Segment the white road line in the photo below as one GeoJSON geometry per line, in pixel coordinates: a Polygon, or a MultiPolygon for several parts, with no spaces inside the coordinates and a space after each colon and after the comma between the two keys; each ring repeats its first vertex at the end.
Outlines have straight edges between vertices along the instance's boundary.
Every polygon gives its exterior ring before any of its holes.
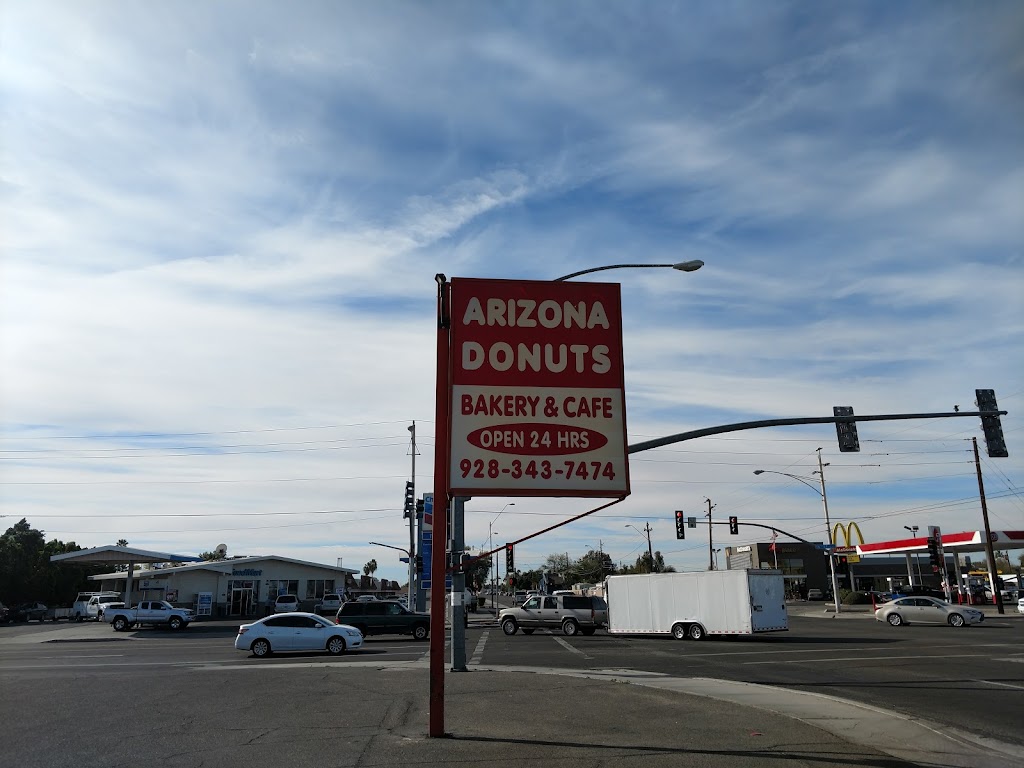
{"type": "Polygon", "coordinates": [[[829,658],[779,661],[775,660],[769,661],[754,661],[740,662],[744,665],[805,664],[822,663],[828,663],[848,661],[865,662],[872,662],[880,660],[916,660],[920,661],[947,658],[963,659],[965,654],[935,655],[929,655],[925,656],[917,655],[877,656],[833,657],[829,658]]]}
{"type": "Polygon", "coordinates": [[[481,662],[483,654],[489,635],[489,630],[484,630],[475,648],[469,663],[473,665],[477,665],[481,662]]]}
{"type": "Polygon", "coordinates": [[[998,686],[1010,688],[1018,690],[1024,690],[1024,686],[1010,684],[1001,682],[986,680],[977,680],[976,682],[986,683],[994,686],[998,686]]]}
{"type": "Polygon", "coordinates": [[[592,660],[593,657],[576,648],[560,637],[556,636],[552,636],[553,640],[567,650],[577,654],[588,660],[592,660]]]}

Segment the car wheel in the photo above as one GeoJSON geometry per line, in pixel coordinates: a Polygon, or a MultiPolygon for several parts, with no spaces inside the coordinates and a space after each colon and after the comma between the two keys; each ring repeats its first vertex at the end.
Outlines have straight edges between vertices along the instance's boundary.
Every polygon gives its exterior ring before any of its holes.
{"type": "Polygon", "coordinates": [[[183,626],[183,620],[179,617],[171,617],[168,623],[170,629],[174,631],[180,630],[183,626]]]}
{"type": "Polygon", "coordinates": [[[270,655],[272,652],[271,644],[265,639],[256,639],[251,646],[251,651],[254,656],[258,658],[263,658],[270,655]]]}
{"type": "Polygon", "coordinates": [[[562,625],[562,632],[567,636],[574,636],[578,634],[580,628],[578,624],[575,620],[566,620],[562,625]]]}
{"type": "Polygon", "coordinates": [[[344,653],[346,649],[346,647],[344,639],[338,636],[334,636],[327,642],[326,650],[332,655],[340,655],[344,653]]]}
{"type": "Polygon", "coordinates": [[[886,621],[892,626],[900,626],[903,622],[901,615],[897,613],[891,613],[886,617],[886,621]]]}
{"type": "Polygon", "coordinates": [[[949,614],[948,622],[951,626],[955,627],[959,627],[964,626],[965,620],[962,615],[957,613],[949,614]]]}
{"type": "Polygon", "coordinates": [[[703,627],[699,624],[692,624],[688,627],[687,636],[691,639],[697,641],[704,639],[706,633],[703,627]]]}
{"type": "Polygon", "coordinates": [[[504,620],[501,625],[502,630],[505,635],[512,636],[518,631],[518,623],[513,619],[509,618],[504,620]]]}
{"type": "Polygon", "coordinates": [[[429,633],[429,629],[427,625],[420,624],[413,627],[413,638],[416,640],[421,641],[426,639],[429,633]]]}
{"type": "Polygon", "coordinates": [[[126,619],[122,617],[116,617],[112,623],[112,626],[115,631],[121,632],[125,631],[130,627],[126,619]]]}
{"type": "Polygon", "coordinates": [[[674,638],[678,640],[682,640],[686,638],[686,628],[684,624],[677,623],[671,628],[671,633],[674,638]]]}

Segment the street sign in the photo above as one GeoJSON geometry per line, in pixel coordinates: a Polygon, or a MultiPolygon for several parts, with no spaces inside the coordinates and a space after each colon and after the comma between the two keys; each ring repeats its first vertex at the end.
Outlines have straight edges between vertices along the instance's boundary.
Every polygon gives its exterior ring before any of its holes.
{"type": "Polygon", "coordinates": [[[451,408],[450,491],[457,496],[535,496],[622,497],[629,494],[620,300],[619,284],[455,278],[451,282],[451,408]]]}
{"type": "Polygon", "coordinates": [[[815,544],[814,546],[816,549],[829,551],[834,548],[834,544],[815,544]]]}

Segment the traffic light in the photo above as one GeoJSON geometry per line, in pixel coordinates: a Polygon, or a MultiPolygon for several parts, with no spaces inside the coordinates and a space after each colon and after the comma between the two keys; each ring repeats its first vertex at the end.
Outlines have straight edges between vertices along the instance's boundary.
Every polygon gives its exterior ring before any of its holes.
{"type": "Polygon", "coordinates": [[[934,537],[929,537],[927,540],[927,548],[931,567],[933,573],[938,573],[941,571],[942,559],[939,547],[939,540],[934,537]]]}
{"type": "Polygon", "coordinates": [[[683,510],[677,510],[675,513],[675,526],[677,539],[685,539],[685,534],[686,522],[683,510]]]}
{"type": "Polygon", "coordinates": [[[977,389],[976,394],[976,404],[982,413],[981,419],[987,451],[989,457],[1009,457],[1000,421],[994,390],[990,389],[977,389]]]}
{"type": "Polygon", "coordinates": [[[506,558],[505,569],[507,574],[511,575],[515,573],[514,560],[514,554],[512,545],[506,543],[506,558]]]}
{"type": "Polygon", "coordinates": [[[848,566],[848,557],[845,555],[836,555],[836,564],[838,567],[845,568],[848,566]]]}
{"type": "Polygon", "coordinates": [[[423,559],[422,555],[416,555],[415,559],[416,569],[417,572],[422,573],[423,569],[423,559]]]}
{"type": "MultiPolygon", "coordinates": [[[[836,422],[836,427],[839,446],[841,452],[860,452],[860,447],[857,431],[857,426],[855,422],[850,421],[848,422],[836,422]]],[[[849,416],[854,416],[853,408],[849,406],[833,406],[834,417],[849,416]]]]}
{"type": "Polygon", "coordinates": [[[514,588],[516,583],[516,579],[514,574],[508,577],[508,582],[510,587],[514,588]]]}
{"type": "Polygon", "coordinates": [[[738,516],[731,516],[728,518],[729,524],[729,530],[730,534],[735,535],[739,534],[738,525],[738,516]]]}
{"type": "Polygon", "coordinates": [[[405,484],[405,492],[403,512],[403,518],[407,519],[411,517],[415,508],[415,503],[414,498],[415,492],[413,482],[407,481],[405,484]]]}
{"type": "Polygon", "coordinates": [[[424,513],[425,509],[425,502],[422,498],[415,501],[415,507],[417,519],[421,519],[424,513]]]}

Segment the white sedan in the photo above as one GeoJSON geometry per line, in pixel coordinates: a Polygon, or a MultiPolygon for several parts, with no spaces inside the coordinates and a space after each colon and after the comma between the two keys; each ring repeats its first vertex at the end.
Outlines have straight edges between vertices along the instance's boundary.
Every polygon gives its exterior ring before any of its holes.
{"type": "Polygon", "coordinates": [[[961,605],[954,605],[932,597],[914,596],[899,598],[880,605],[875,612],[876,620],[886,622],[893,626],[914,623],[930,623],[947,624],[957,627],[980,623],[984,621],[985,615],[982,611],[961,605]]]}
{"type": "Polygon", "coordinates": [[[250,652],[257,658],[263,658],[275,652],[324,650],[333,655],[339,655],[362,646],[364,637],[356,628],[343,624],[336,624],[329,619],[311,613],[293,612],[272,615],[249,624],[240,625],[234,644],[235,649],[250,652]]]}

